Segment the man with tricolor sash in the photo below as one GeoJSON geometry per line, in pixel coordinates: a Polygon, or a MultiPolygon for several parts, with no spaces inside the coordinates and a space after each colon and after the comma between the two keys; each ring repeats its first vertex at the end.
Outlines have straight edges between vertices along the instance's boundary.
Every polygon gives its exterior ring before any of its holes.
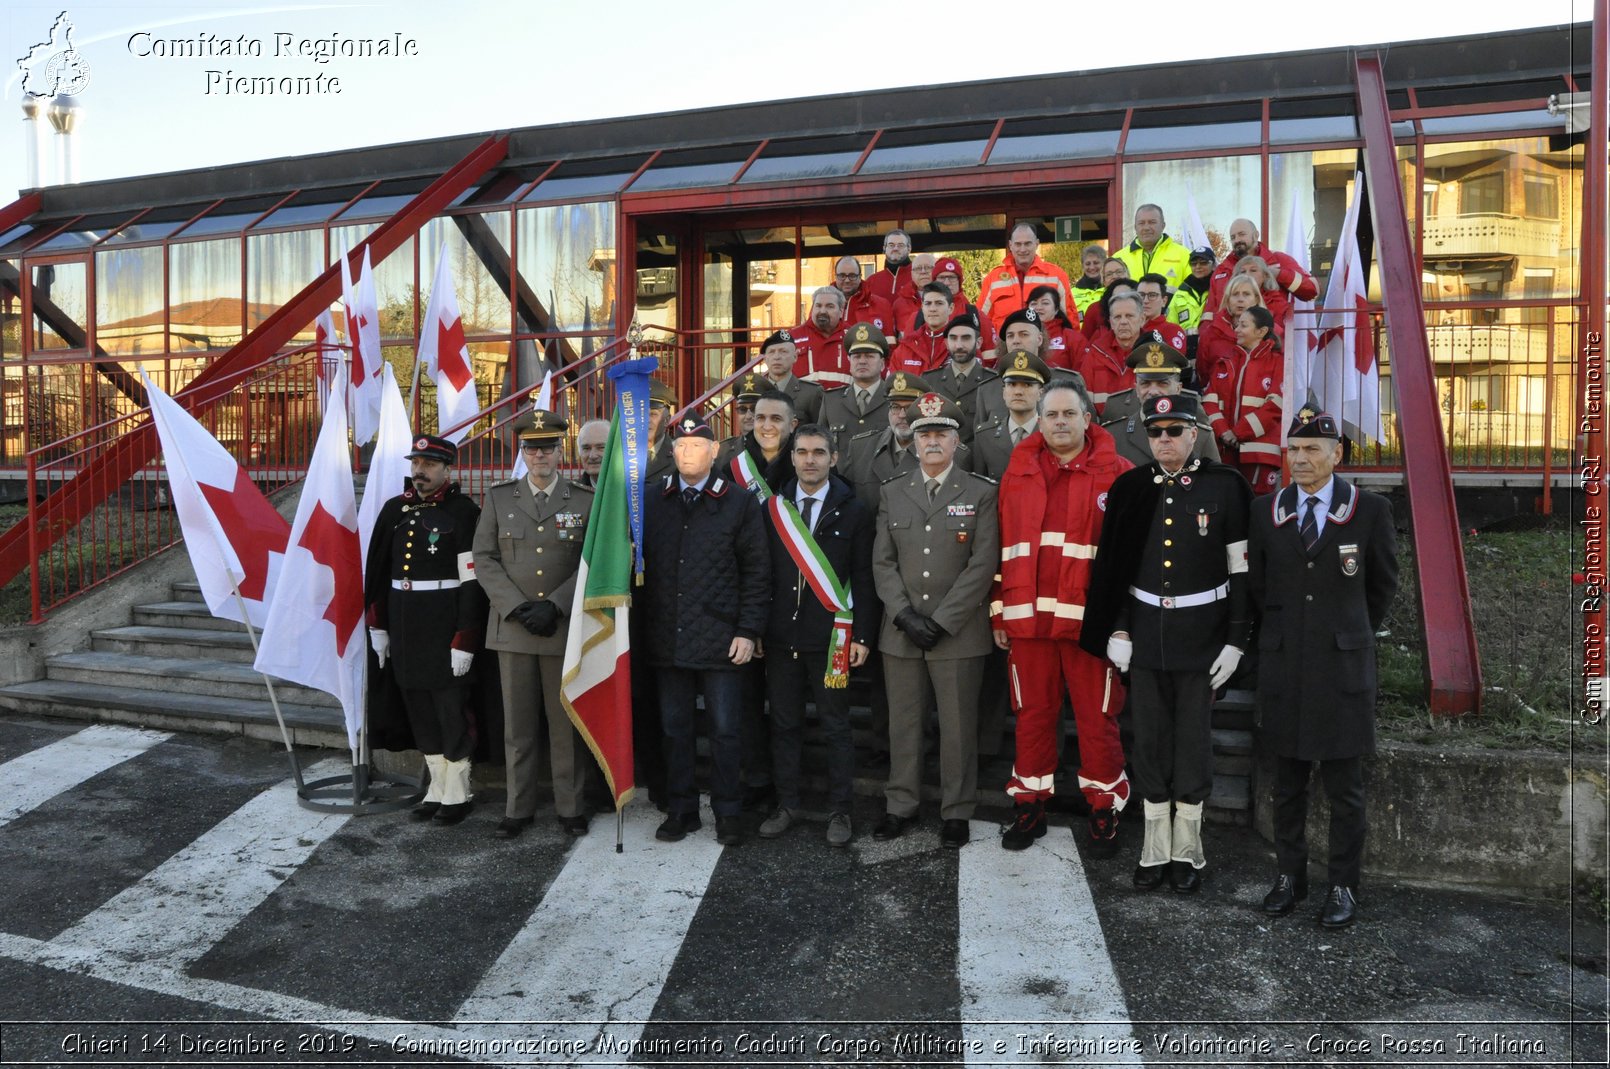
{"type": "Polygon", "coordinates": [[[828,753],[827,843],[840,848],[851,842],[854,756],[847,689],[849,670],[867,662],[881,614],[871,571],[873,518],[846,480],[831,473],[835,458],[830,429],[807,423],[793,435],[792,460],[797,477],[764,501],[771,552],[771,609],[765,634],[765,673],[771,712],[771,754],[778,804],[759,828],[761,838],[777,838],[793,824],[800,805],[800,764],[806,699],[814,701],[828,753]]]}

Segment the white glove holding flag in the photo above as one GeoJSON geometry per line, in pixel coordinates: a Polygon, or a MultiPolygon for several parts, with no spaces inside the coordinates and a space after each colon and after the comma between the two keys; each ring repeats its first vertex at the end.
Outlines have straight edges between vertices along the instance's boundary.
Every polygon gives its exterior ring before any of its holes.
{"type": "Polygon", "coordinates": [[[1234,673],[1242,658],[1244,652],[1232,646],[1226,645],[1221,650],[1210,669],[1210,681],[1212,688],[1216,690],[1224,686],[1234,673]]]}
{"type": "Polygon", "coordinates": [[[388,630],[370,630],[370,644],[378,659],[379,667],[384,667],[389,655],[390,642],[388,630]]]}
{"type": "Polygon", "coordinates": [[[1132,656],[1132,643],[1126,632],[1116,632],[1109,638],[1106,651],[1108,659],[1120,673],[1128,672],[1132,656]]]}
{"type": "Polygon", "coordinates": [[[473,661],[474,656],[472,652],[451,648],[450,653],[452,674],[456,677],[461,677],[467,674],[473,661]]]}

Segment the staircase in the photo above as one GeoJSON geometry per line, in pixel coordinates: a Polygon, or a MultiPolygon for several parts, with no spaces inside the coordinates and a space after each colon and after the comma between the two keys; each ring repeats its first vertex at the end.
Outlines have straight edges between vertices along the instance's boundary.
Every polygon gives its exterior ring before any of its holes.
{"type": "MultiPolygon", "coordinates": [[[[282,739],[262,675],[253,670],[254,650],[244,625],[211,617],[196,582],[173,583],[170,601],[133,606],[130,625],[93,631],[89,649],[47,657],[45,679],[0,688],[0,709],[100,722],[121,722],[162,729],[238,735],[277,742],[282,739]]],[[[340,707],[331,695],[277,678],[273,684],[292,743],[345,749],[347,744],[340,707]]]]}

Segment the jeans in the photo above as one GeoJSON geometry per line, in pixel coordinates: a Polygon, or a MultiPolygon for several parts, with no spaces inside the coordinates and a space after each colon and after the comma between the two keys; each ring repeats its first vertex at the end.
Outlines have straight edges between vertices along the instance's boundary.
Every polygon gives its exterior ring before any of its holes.
{"type": "Polygon", "coordinates": [[[742,804],[740,780],[740,716],[745,690],[743,673],[735,667],[727,669],[658,668],[661,725],[664,737],[669,813],[673,815],[694,814],[698,809],[698,794],[695,779],[696,746],[695,729],[695,697],[702,691],[710,723],[712,764],[711,803],[716,817],[740,815],[742,804]]]}

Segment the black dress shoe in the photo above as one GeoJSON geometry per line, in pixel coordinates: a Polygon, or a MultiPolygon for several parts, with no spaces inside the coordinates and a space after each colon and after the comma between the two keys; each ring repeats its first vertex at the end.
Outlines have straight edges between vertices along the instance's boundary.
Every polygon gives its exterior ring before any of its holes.
{"type": "Polygon", "coordinates": [[[1154,890],[1163,883],[1168,874],[1169,865],[1137,865],[1132,880],[1133,885],[1137,890],[1146,891],[1154,890]]]}
{"type": "Polygon", "coordinates": [[[888,841],[901,837],[916,821],[916,815],[901,817],[886,812],[871,834],[876,841],[888,841]]]}
{"type": "Polygon", "coordinates": [[[589,829],[589,817],[585,813],[570,817],[561,816],[557,818],[558,824],[565,833],[572,837],[579,837],[587,834],[589,829]]]}
{"type": "Polygon", "coordinates": [[[942,823],[940,839],[942,846],[951,849],[958,849],[968,843],[970,839],[970,830],[968,822],[962,819],[945,819],[942,823]]]}
{"type": "Polygon", "coordinates": [[[681,814],[669,814],[656,831],[656,838],[661,841],[672,842],[680,841],[686,834],[697,831],[702,827],[702,822],[697,812],[681,814]]]}
{"type": "Polygon", "coordinates": [[[518,837],[525,829],[533,824],[534,818],[529,816],[521,818],[506,817],[502,819],[493,831],[493,836],[502,839],[512,839],[518,837]]]}
{"type": "Polygon", "coordinates": [[[1193,894],[1199,891],[1202,881],[1202,870],[1196,869],[1189,861],[1173,860],[1167,865],[1169,878],[1173,891],[1180,894],[1193,894]]]}
{"type": "Polygon", "coordinates": [[[434,823],[442,825],[455,825],[468,818],[474,807],[473,801],[449,805],[441,805],[436,811],[433,818],[434,823]]]}
{"type": "Polygon", "coordinates": [[[1356,902],[1352,890],[1342,885],[1332,885],[1318,915],[1319,926],[1329,929],[1338,929],[1352,925],[1356,919],[1356,902]]]}
{"type": "Polygon", "coordinates": [[[1306,898],[1308,894],[1307,878],[1285,874],[1280,874],[1264,899],[1261,908],[1263,913],[1275,916],[1283,916],[1292,912],[1297,902],[1306,898]]]}
{"type": "Polygon", "coordinates": [[[440,808],[440,803],[434,802],[424,802],[412,809],[409,814],[412,820],[421,822],[431,820],[440,808]]]}
{"type": "Polygon", "coordinates": [[[743,797],[742,808],[746,811],[753,811],[769,813],[778,807],[778,797],[775,785],[771,784],[766,784],[759,786],[745,786],[743,790],[743,797]]]}
{"type": "Polygon", "coordinates": [[[717,816],[715,822],[717,843],[724,846],[734,846],[741,845],[744,840],[744,831],[743,818],[737,814],[732,816],[717,816]]]}

